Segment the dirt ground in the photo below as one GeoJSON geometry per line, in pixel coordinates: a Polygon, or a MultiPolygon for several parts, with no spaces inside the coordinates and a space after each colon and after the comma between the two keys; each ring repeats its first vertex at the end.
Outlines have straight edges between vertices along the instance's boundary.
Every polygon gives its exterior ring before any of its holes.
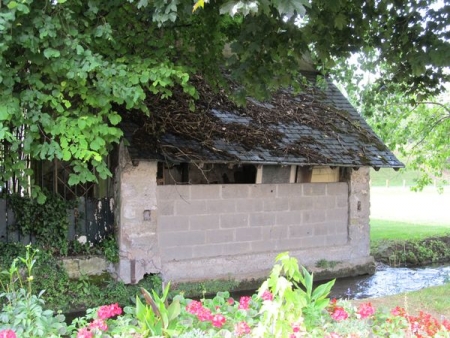
{"type": "Polygon", "coordinates": [[[407,187],[371,187],[371,218],[398,221],[411,222],[420,224],[439,225],[450,225],[450,187],[446,187],[443,194],[439,194],[435,187],[427,187],[421,192],[413,192],[407,187]]]}

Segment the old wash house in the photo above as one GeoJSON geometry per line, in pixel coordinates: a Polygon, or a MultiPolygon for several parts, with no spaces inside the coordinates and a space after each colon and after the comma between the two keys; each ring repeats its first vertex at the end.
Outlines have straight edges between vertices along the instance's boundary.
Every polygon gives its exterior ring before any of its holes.
{"type": "Polygon", "coordinates": [[[169,100],[149,96],[150,118],[127,112],[122,112],[124,139],[116,153],[115,184],[115,219],[120,251],[120,261],[116,270],[118,277],[126,283],[134,283],[151,273],[161,273],[164,280],[173,282],[226,278],[242,280],[264,277],[271,268],[278,253],[288,251],[304,266],[313,267],[321,260],[338,262],[348,276],[373,272],[374,262],[369,252],[369,222],[370,204],[369,169],[403,167],[330,80],[316,86],[317,73],[305,73],[308,83],[299,95],[286,90],[278,91],[269,102],[261,102],[248,98],[246,107],[237,107],[221,92],[216,93],[200,78],[193,79],[201,98],[194,102],[196,110],[191,112],[192,103],[180,89],[169,100]]]}

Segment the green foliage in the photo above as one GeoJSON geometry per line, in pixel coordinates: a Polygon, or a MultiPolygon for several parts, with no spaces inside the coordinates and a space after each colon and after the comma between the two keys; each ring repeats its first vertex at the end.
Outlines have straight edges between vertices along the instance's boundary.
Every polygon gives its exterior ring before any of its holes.
{"type": "Polygon", "coordinates": [[[277,256],[276,261],[280,263],[275,265],[267,281],[263,283],[257,295],[261,296],[265,290],[271,291],[274,296],[274,301],[264,303],[261,309],[262,317],[258,329],[259,332],[265,332],[271,337],[281,337],[288,336],[292,329],[292,323],[298,322],[299,318],[304,318],[304,322],[307,328],[312,328],[317,324],[316,321],[322,311],[329,304],[329,298],[327,298],[335,281],[333,280],[314,289],[313,288],[313,275],[308,272],[304,267],[300,270],[296,259],[289,257],[288,253],[283,253],[277,256]]]}
{"type": "Polygon", "coordinates": [[[136,317],[145,331],[152,336],[163,336],[168,337],[175,336],[179,333],[176,331],[177,319],[181,311],[180,303],[177,298],[173,299],[170,305],[166,305],[168,295],[170,288],[170,283],[164,288],[161,298],[155,291],[149,292],[141,287],[141,292],[146,302],[145,306],[137,295],[136,298],[136,317]]]}
{"type": "Polygon", "coordinates": [[[450,168],[450,148],[448,144],[448,135],[450,131],[450,107],[448,99],[448,94],[442,86],[441,90],[443,95],[437,96],[414,92],[410,93],[405,90],[402,84],[394,83],[380,83],[379,75],[366,73],[364,77],[360,75],[363,70],[344,65],[338,73],[338,77],[347,92],[352,103],[360,110],[376,133],[381,137],[386,144],[403,158],[407,170],[401,174],[414,175],[414,181],[412,185],[415,190],[421,190],[426,186],[437,182],[440,188],[448,183],[448,175],[450,168]]]}
{"type": "Polygon", "coordinates": [[[36,256],[39,252],[27,245],[25,256],[14,259],[9,269],[1,272],[9,281],[1,284],[3,291],[0,295],[2,305],[2,310],[0,314],[0,320],[3,329],[12,329],[20,337],[57,337],[67,332],[64,316],[59,314],[55,315],[53,311],[44,309],[44,302],[41,297],[44,291],[39,292],[36,296],[32,291],[32,285],[35,277],[32,273],[36,262],[36,256]]]}
{"type": "MultiPolygon", "coordinates": [[[[75,309],[81,309],[89,307],[95,307],[103,304],[119,302],[121,304],[129,304],[133,302],[141,287],[148,289],[161,290],[161,278],[157,275],[148,275],[136,285],[126,285],[122,282],[113,280],[109,274],[93,277],[84,277],[79,280],[70,280],[66,272],[59,261],[52,254],[41,249],[36,260],[34,267],[32,290],[33,294],[37,294],[42,290],[47,290],[42,294],[41,298],[45,303],[47,308],[64,311],[72,311],[75,309]]],[[[0,270],[8,268],[16,257],[26,257],[26,250],[25,246],[15,243],[0,244],[0,270]]],[[[5,275],[0,275],[0,280],[3,284],[8,283],[5,275]]]]}
{"type": "Polygon", "coordinates": [[[226,280],[211,280],[199,282],[195,282],[179,283],[172,286],[169,296],[173,296],[180,293],[187,297],[204,297],[208,295],[213,295],[222,290],[227,290],[231,292],[242,286],[240,282],[232,279],[228,279],[226,280]]]}
{"type": "Polygon", "coordinates": [[[57,256],[78,255],[88,254],[89,255],[102,255],[109,261],[113,263],[117,263],[119,259],[119,254],[118,245],[114,235],[110,235],[94,245],[90,243],[81,244],[78,240],[68,241],[69,225],[68,210],[74,207],[74,201],[69,202],[53,194],[45,194],[45,202],[41,203],[37,200],[29,197],[15,194],[12,195],[7,195],[8,204],[12,207],[15,217],[15,224],[13,224],[12,230],[18,230],[21,236],[30,236],[36,246],[40,247],[46,251],[57,256]]]}
{"type": "MultiPolygon", "coordinates": [[[[119,127],[122,114],[152,114],[146,100],[151,94],[163,99],[170,97],[175,86],[179,86],[194,99],[198,96],[189,81],[193,74],[203,76],[214,88],[226,90],[243,104],[246,96],[264,98],[277,88],[290,85],[298,91],[301,87],[299,65],[309,53],[313,62],[326,73],[341,58],[347,58],[354,52],[362,52],[369,65],[384,64],[378,70],[385,84],[396,83],[402,90],[426,95],[442,90],[441,84],[447,77],[443,70],[450,65],[445,15],[449,5],[431,8],[431,0],[417,2],[412,0],[389,5],[385,2],[349,1],[304,1],[282,0],[249,1],[233,0],[206,4],[201,0],[156,1],[138,0],[101,2],[93,0],[87,4],[81,1],[58,1],[47,3],[31,0],[19,1],[5,0],[0,8],[0,30],[2,34],[0,45],[0,136],[4,148],[1,179],[4,183],[14,176],[25,188],[32,170],[28,168],[28,160],[60,160],[70,162],[73,171],[69,179],[70,185],[96,180],[92,167],[101,179],[111,175],[104,158],[123,135],[119,127]],[[223,53],[227,46],[231,53],[223,53]]],[[[34,198],[40,195],[33,189],[34,198]]]]}
{"type": "Polygon", "coordinates": [[[118,244],[116,239],[112,234],[104,239],[99,243],[99,247],[101,251],[105,257],[108,261],[114,263],[118,263],[119,261],[119,249],[118,244]]]}
{"type": "Polygon", "coordinates": [[[433,237],[424,239],[402,240],[384,240],[371,247],[371,253],[377,261],[386,263],[392,266],[398,266],[402,265],[411,266],[422,266],[434,263],[445,262],[450,260],[450,250],[449,245],[450,241],[450,237],[446,236],[447,237],[433,237]]]}
{"type": "Polygon", "coordinates": [[[7,198],[8,203],[13,209],[16,221],[14,225],[14,229],[18,230],[22,236],[30,235],[35,239],[37,245],[51,252],[63,255],[67,255],[68,251],[68,231],[69,223],[67,211],[71,204],[56,196],[48,194],[45,203],[41,204],[36,200],[25,196],[13,195],[8,195],[7,198]]]}
{"type": "Polygon", "coordinates": [[[320,259],[322,260],[317,261],[315,265],[316,267],[321,268],[327,269],[330,268],[332,269],[333,268],[340,263],[337,261],[329,261],[325,259],[320,259]]]}
{"type": "Polygon", "coordinates": [[[370,121],[374,128],[388,143],[390,147],[409,159],[408,168],[414,170],[420,170],[421,174],[416,180],[416,187],[420,189],[435,182],[436,178],[441,186],[448,183],[445,179],[441,180],[444,173],[450,169],[450,164],[448,160],[450,156],[450,148],[448,144],[448,135],[450,131],[450,104],[440,103],[442,99],[438,98],[432,99],[428,102],[410,103],[406,101],[409,97],[397,97],[393,99],[387,99],[382,106],[375,106],[370,121]]]}

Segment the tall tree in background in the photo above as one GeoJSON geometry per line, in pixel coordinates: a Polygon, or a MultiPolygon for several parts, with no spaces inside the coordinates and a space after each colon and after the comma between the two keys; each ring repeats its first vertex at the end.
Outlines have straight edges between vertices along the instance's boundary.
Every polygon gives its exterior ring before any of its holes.
{"type": "Polygon", "coordinates": [[[1,181],[6,181],[13,175],[24,178],[31,173],[28,164],[29,159],[61,160],[70,162],[73,168],[70,184],[96,180],[89,168],[95,168],[100,177],[111,175],[104,160],[113,144],[119,142],[122,134],[118,127],[121,109],[132,110],[137,114],[151,114],[152,107],[145,105],[147,95],[158,95],[162,99],[170,97],[173,87],[178,86],[191,95],[194,109],[196,93],[189,80],[194,74],[203,77],[214,87],[226,91],[239,102],[244,103],[247,94],[263,100],[279,87],[292,86],[299,90],[301,82],[298,65],[308,53],[317,68],[326,74],[340,61],[357,52],[362,53],[368,66],[373,69],[383,64],[378,70],[380,87],[391,93],[399,91],[424,98],[441,92],[448,77],[443,70],[450,65],[450,51],[448,21],[450,6],[445,4],[435,9],[431,9],[432,0],[417,1],[351,0],[266,0],[250,1],[134,0],[91,1],[71,0],[1,0],[0,5],[0,136],[3,145],[1,181]]]}
{"type": "Polygon", "coordinates": [[[346,67],[340,71],[335,70],[353,105],[358,108],[375,131],[387,144],[390,149],[394,150],[404,158],[407,164],[405,170],[415,170],[421,172],[416,181],[413,190],[421,190],[427,185],[436,184],[439,189],[449,183],[450,171],[450,99],[448,90],[439,95],[425,97],[411,93],[404,93],[401,88],[395,89],[395,84],[390,84],[392,90],[388,91],[377,83],[378,75],[365,73],[358,69],[346,67]]]}

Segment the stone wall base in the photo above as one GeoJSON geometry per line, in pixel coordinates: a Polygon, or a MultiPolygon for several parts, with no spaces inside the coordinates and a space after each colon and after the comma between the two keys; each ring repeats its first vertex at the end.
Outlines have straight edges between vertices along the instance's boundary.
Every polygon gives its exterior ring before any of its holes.
{"type": "Polygon", "coordinates": [[[113,264],[109,262],[103,257],[97,256],[93,256],[85,257],[79,256],[81,257],[68,257],[60,259],[61,263],[71,279],[78,279],[83,276],[91,276],[100,275],[104,273],[109,273],[114,276],[115,275],[114,270],[115,270],[113,264]]]}

